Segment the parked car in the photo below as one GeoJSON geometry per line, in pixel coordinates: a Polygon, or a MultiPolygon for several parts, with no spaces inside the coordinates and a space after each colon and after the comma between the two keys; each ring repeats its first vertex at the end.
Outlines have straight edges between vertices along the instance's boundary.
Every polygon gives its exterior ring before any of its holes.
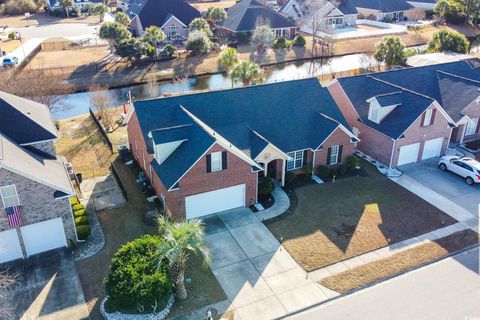
{"type": "Polygon", "coordinates": [[[3,67],[15,67],[18,63],[19,62],[17,57],[9,56],[5,56],[2,63],[3,67]]]}
{"type": "Polygon", "coordinates": [[[440,170],[445,171],[450,171],[464,178],[466,183],[469,185],[473,185],[476,183],[480,183],[480,162],[468,157],[460,157],[451,155],[447,155],[440,158],[438,163],[440,170]]]}

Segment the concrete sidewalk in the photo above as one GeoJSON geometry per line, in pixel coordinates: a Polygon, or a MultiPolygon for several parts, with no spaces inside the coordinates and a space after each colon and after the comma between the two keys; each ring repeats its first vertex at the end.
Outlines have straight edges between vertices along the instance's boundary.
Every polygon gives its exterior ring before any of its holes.
{"type": "Polygon", "coordinates": [[[272,195],[274,199],[274,205],[269,208],[259,212],[255,213],[258,218],[263,221],[277,217],[281,215],[286,212],[286,211],[290,206],[290,201],[287,195],[277,183],[273,192],[272,195]]]}

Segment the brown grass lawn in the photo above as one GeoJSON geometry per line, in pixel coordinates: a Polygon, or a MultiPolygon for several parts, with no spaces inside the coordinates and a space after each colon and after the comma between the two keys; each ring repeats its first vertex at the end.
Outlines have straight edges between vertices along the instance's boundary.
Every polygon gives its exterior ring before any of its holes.
{"type": "Polygon", "coordinates": [[[442,257],[469,246],[479,243],[479,237],[477,233],[469,229],[467,229],[437,240],[433,242],[429,242],[407,250],[387,258],[372,262],[321,280],[320,284],[340,293],[344,293],[355,288],[360,287],[381,279],[403,272],[420,265],[442,257]]]}
{"type": "Polygon", "coordinates": [[[205,11],[210,7],[217,7],[221,8],[226,9],[234,5],[235,5],[236,1],[234,0],[222,0],[224,1],[210,2],[199,2],[191,3],[191,5],[201,12],[205,11]]]}
{"type": "MultiPolygon", "coordinates": [[[[119,162],[117,166],[127,189],[128,197],[128,204],[124,207],[96,213],[106,237],[105,247],[97,254],[92,257],[77,262],[76,264],[86,301],[91,313],[91,319],[102,319],[99,310],[99,305],[105,294],[103,280],[107,275],[112,256],[122,244],[135,239],[144,234],[155,232],[155,228],[145,225],[142,221],[142,213],[150,208],[144,196],[138,189],[133,171],[119,162]]],[[[226,295],[209,268],[204,268],[198,258],[192,256],[187,267],[186,277],[192,279],[187,285],[189,296],[188,300],[175,302],[171,315],[176,315],[196,309],[226,299],[226,295]]]]}
{"type": "Polygon", "coordinates": [[[381,175],[372,165],[362,161],[362,165],[368,173],[368,177],[357,177],[341,179],[334,183],[328,183],[320,185],[312,184],[298,188],[295,192],[297,205],[289,214],[267,223],[268,228],[294,258],[305,270],[310,271],[419,235],[456,222],[455,220],[435,207],[381,175]]]}
{"type": "MultiPolygon", "coordinates": [[[[20,40],[8,40],[10,39],[0,42],[0,46],[1,50],[6,52],[7,54],[10,53],[11,53],[18,48],[21,44],[20,40]]],[[[26,41],[25,39],[22,41],[26,41]]]]}

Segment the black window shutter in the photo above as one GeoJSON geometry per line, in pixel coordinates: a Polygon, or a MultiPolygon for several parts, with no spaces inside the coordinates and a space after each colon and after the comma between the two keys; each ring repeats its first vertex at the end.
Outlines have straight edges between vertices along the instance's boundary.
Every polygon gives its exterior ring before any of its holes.
{"type": "Polygon", "coordinates": [[[436,113],[436,109],[433,109],[432,111],[431,120],[429,125],[433,125],[434,123],[436,113]]]}
{"type": "Polygon", "coordinates": [[[343,145],[339,145],[338,155],[338,159],[337,163],[341,163],[342,161],[342,153],[343,145]]]}
{"type": "Polygon", "coordinates": [[[222,170],[226,170],[227,168],[227,153],[228,152],[224,151],[222,153],[222,170]]]}
{"type": "Polygon", "coordinates": [[[331,161],[330,163],[331,151],[331,147],[329,147],[327,153],[327,161],[326,165],[330,165],[331,161]]]}
{"type": "Polygon", "coordinates": [[[211,171],[211,154],[208,154],[206,157],[206,169],[207,173],[210,173],[211,171]]]}

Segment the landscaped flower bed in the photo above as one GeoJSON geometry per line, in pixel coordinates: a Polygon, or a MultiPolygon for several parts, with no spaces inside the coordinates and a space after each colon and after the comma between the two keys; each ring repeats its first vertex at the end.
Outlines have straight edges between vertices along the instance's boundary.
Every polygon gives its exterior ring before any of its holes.
{"type": "Polygon", "coordinates": [[[78,240],[85,240],[90,235],[91,231],[90,222],[84,205],[81,204],[76,197],[70,197],[70,205],[71,203],[73,213],[75,226],[77,234],[78,240]]]}
{"type": "Polygon", "coordinates": [[[480,151],[480,139],[475,139],[477,140],[470,141],[465,143],[465,146],[469,149],[475,152],[476,152],[480,151]]]}

